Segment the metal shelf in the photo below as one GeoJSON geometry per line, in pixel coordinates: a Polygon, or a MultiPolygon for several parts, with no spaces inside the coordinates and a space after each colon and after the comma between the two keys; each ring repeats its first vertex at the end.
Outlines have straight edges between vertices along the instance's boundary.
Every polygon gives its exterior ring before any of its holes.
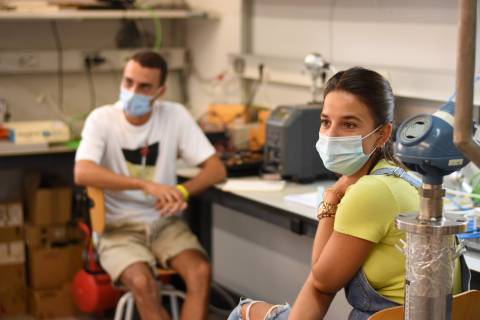
{"type": "Polygon", "coordinates": [[[147,10],[81,10],[65,9],[65,10],[38,12],[1,11],[0,12],[0,20],[86,20],[119,19],[150,19],[154,18],[175,19],[190,19],[194,18],[205,19],[215,19],[219,17],[215,13],[199,10],[178,10],[180,9],[145,11],[147,10]]]}
{"type": "MultiPolygon", "coordinates": [[[[412,68],[408,67],[380,65],[378,66],[366,65],[365,67],[372,69],[378,72],[388,79],[392,86],[395,96],[440,101],[445,101],[450,95],[455,87],[455,73],[454,69],[442,69],[412,68]]],[[[269,82],[288,86],[309,87],[311,84],[311,79],[303,65],[303,58],[299,57],[298,59],[281,57],[266,56],[243,54],[231,54],[230,59],[234,66],[242,66],[241,78],[248,80],[258,80],[258,65],[264,64],[264,74],[269,82]]],[[[332,61],[331,64],[336,70],[341,70],[355,66],[351,63],[344,63],[332,61]]],[[[476,86],[474,104],[480,106],[480,86],[476,86]]]]}

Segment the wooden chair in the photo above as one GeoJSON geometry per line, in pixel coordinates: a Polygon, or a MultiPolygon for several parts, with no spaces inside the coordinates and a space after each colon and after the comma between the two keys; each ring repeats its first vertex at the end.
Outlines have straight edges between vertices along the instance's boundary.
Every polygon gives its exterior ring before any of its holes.
{"type": "Polygon", "coordinates": [[[368,320],[403,320],[404,318],[404,310],[403,306],[397,306],[399,307],[394,307],[385,309],[377,312],[368,318],[368,320]]]}
{"type": "MultiPolygon", "coordinates": [[[[105,202],[103,190],[92,187],[87,187],[87,194],[92,202],[92,205],[89,211],[91,228],[92,230],[92,239],[95,249],[97,245],[99,238],[102,234],[105,228],[105,202]]],[[[178,299],[185,300],[185,293],[176,289],[168,283],[171,277],[178,274],[175,270],[169,269],[158,268],[157,271],[159,289],[162,296],[168,296],[170,303],[170,310],[172,314],[172,320],[179,320],[179,306],[178,299]]],[[[119,300],[116,307],[114,319],[119,320],[124,319],[131,320],[133,316],[134,298],[131,292],[126,292],[119,300]]]]}
{"type": "MultiPolygon", "coordinates": [[[[453,297],[452,308],[452,320],[472,320],[479,319],[480,313],[480,291],[476,290],[471,290],[456,295],[453,297]]],[[[402,305],[398,307],[389,308],[378,312],[369,317],[369,320],[404,320],[404,309],[402,305]]]]}

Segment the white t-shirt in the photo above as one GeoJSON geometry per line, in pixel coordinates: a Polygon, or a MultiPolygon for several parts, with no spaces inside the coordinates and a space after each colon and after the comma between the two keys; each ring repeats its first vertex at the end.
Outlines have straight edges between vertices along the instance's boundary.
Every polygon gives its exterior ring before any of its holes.
{"type": "MultiPolygon", "coordinates": [[[[76,160],[90,160],[120,175],[141,178],[169,185],[175,185],[177,181],[176,176],[176,161],[179,156],[189,165],[196,166],[204,161],[214,154],[215,150],[191,116],[181,104],[164,101],[158,101],[153,105],[152,114],[148,122],[140,126],[134,126],[126,120],[120,103],[100,107],[92,111],[85,123],[82,133],[82,139],[76,154],[76,160]]],[[[141,190],[109,191],[105,190],[105,200],[107,223],[123,221],[149,222],[160,218],[154,207],[155,201],[154,197],[147,195],[141,190]]]]}

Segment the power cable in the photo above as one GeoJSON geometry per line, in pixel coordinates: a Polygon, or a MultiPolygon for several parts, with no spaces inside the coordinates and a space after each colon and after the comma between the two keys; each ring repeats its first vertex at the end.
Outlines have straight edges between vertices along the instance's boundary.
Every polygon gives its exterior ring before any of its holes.
{"type": "Polygon", "coordinates": [[[96,94],[92,71],[91,65],[87,63],[85,63],[85,72],[87,80],[88,87],[90,98],[90,111],[94,109],[96,105],[96,94]]]}
{"type": "Polygon", "coordinates": [[[57,88],[58,94],[57,99],[58,103],[58,107],[63,113],[63,89],[64,85],[63,84],[63,48],[56,21],[50,21],[51,26],[53,38],[57,53],[57,88]]]}

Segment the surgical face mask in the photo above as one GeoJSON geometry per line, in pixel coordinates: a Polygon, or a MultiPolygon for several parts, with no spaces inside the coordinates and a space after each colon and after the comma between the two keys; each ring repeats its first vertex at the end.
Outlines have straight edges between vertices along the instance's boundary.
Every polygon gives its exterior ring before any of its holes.
{"type": "Polygon", "coordinates": [[[134,117],[139,117],[144,115],[150,111],[150,103],[152,99],[151,97],[134,93],[127,90],[123,88],[120,89],[119,99],[125,112],[134,117]]]}
{"type": "Polygon", "coordinates": [[[365,164],[376,149],[376,146],[370,154],[365,154],[363,151],[362,141],[380,128],[380,126],[362,138],[361,136],[330,137],[319,133],[319,138],[316,144],[316,148],[326,168],[331,171],[343,175],[350,176],[357,172],[365,164]]]}

